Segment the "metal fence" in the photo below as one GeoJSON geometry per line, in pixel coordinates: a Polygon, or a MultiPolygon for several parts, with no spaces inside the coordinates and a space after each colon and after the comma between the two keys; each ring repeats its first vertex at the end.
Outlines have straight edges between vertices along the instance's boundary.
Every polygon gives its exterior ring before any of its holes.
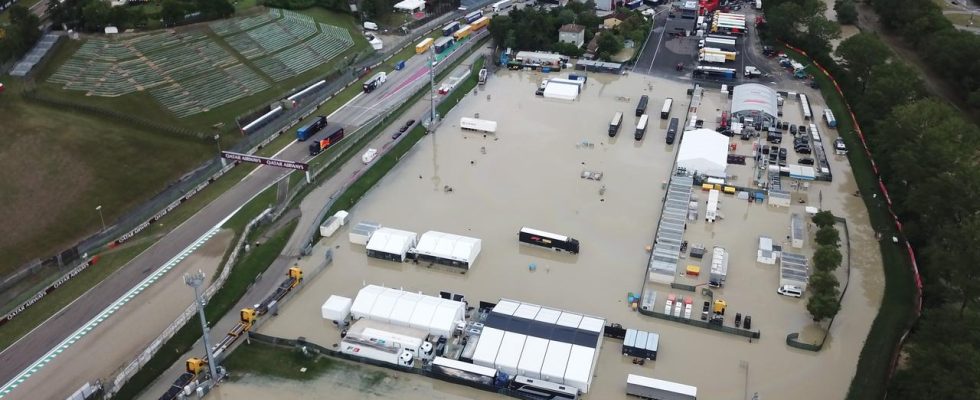
{"type": "MultiPolygon", "coordinates": [[[[405,37],[391,46],[384,54],[376,54],[362,58],[367,52],[355,54],[348,64],[313,79],[293,92],[300,90],[319,80],[327,79],[328,83],[314,93],[309,94],[294,107],[284,112],[253,133],[246,136],[232,147],[225,150],[249,154],[257,152],[308,116],[313,114],[318,108],[358,80],[357,72],[369,68],[375,68],[418,39],[439,27],[442,22],[459,16],[457,11],[428,21],[424,26],[425,33],[405,37]]],[[[205,162],[195,169],[169,184],[167,188],[112,223],[108,229],[82,240],[68,249],[81,255],[96,251],[107,244],[120,244],[126,241],[215,181],[232,168],[234,164],[223,167],[217,157],[205,162]]],[[[0,281],[0,289],[11,299],[22,298],[56,281],[78,263],[64,262],[57,256],[28,262],[0,281]],[[37,274],[50,275],[39,283],[28,288],[16,288],[18,284],[37,274]]],[[[154,122],[140,119],[109,110],[28,92],[27,97],[53,106],[73,108],[80,111],[100,113],[110,117],[118,117],[136,125],[171,133],[211,139],[210,134],[179,130],[154,122]]],[[[19,302],[11,301],[3,306],[3,312],[19,307],[19,302]]]]}
{"type": "MultiPolygon", "coordinates": [[[[198,306],[196,302],[187,307],[177,318],[134,359],[123,367],[104,387],[106,399],[112,398],[141,368],[147,364],[166,342],[176,334],[186,323],[194,318],[198,306]]],[[[254,219],[249,222],[217,278],[203,293],[203,297],[206,301],[210,300],[219,289],[223,286],[240,255],[252,230],[268,217],[271,210],[267,209],[254,219]]]]}

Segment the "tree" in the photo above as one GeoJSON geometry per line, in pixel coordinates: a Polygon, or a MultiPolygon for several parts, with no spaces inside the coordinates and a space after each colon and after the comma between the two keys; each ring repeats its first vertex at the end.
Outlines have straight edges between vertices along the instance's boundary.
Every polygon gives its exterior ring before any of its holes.
{"type": "Polygon", "coordinates": [[[969,312],[962,318],[957,317],[954,309],[925,310],[923,317],[918,321],[916,330],[910,342],[904,349],[908,357],[906,366],[898,369],[895,379],[891,379],[888,394],[889,400],[938,399],[977,399],[980,388],[980,380],[975,379],[980,373],[980,319],[975,312],[969,312]]]}
{"type": "Polygon", "coordinates": [[[609,32],[604,32],[599,38],[597,51],[599,58],[606,60],[610,60],[612,56],[613,56],[623,49],[623,40],[618,36],[609,32]]]}
{"type": "Polygon", "coordinates": [[[827,226],[819,228],[815,235],[815,239],[816,243],[822,246],[838,246],[840,242],[840,235],[837,229],[833,226],[827,226]]]}
{"type": "Polygon", "coordinates": [[[802,39],[809,52],[811,57],[819,55],[829,55],[831,48],[830,41],[839,38],[841,33],[839,24],[833,21],[827,20],[822,14],[810,17],[809,21],[806,25],[806,34],[802,39]]]}
{"type": "Polygon", "coordinates": [[[840,284],[836,277],[833,273],[826,271],[815,271],[810,277],[808,283],[808,287],[811,291],[811,293],[822,293],[831,292],[839,287],[840,284]]]}
{"type": "Polygon", "coordinates": [[[788,39],[793,39],[797,37],[796,24],[802,19],[804,15],[803,9],[797,4],[793,2],[785,2],[772,9],[767,15],[767,28],[777,37],[788,39]]]}
{"type": "Polygon", "coordinates": [[[829,291],[821,292],[815,291],[811,293],[806,306],[814,321],[821,321],[835,316],[840,311],[840,304],[837,298],[839,294],[835,288],[829,291]]]}
{"type": "Polygon", "coordinates": [[[980,215],[972,214],[962,222],[943,227],[938,234],[925,250],[929,264],[937,267],[943,279],[955,294],[956,299],[959,303],[959,317],[963,317],[967,307],[976,303],[980,297],[980,266],[977,262],[980,258],[980,215]]]}
{"type": "Polygon", "coordinates": [[[820,271],[833,271],[840,266],[843,258],[839,250],[834,246],[819,246],[815,252],[813,258],[815,268],[820,271]]]}
{"type": "Polygon", "coordinates": [[[889,113],[897,106],[910,104],[914,101],[923,97],[926,93],[923,83],[919,76],[918,71],[899,61],[893,60],[890,62],[872,67],[866,81],[862,82],[864,94],[856,105],[857,111],[865,115],[881,115],[889,113]]]}
{"type": "Polygon", "coordinates": [[[90,1],[82,7],[82,15],[84,22],[84,28],[89,31],[98,31],[109,25],[111,8],[107,1],[90,1]]]}
{"type": "Polygon", "coordinates": [[[828,210],[822,210],[817,213],[812,217],[812,221],[819,227],[832,226],[837,222],[832,212],[828,210]]]}
{"type": "Polygon", "coordinates": [[[175,0],[164,0],[161,7],[160,16],[165,26],[173,26],[180,22],[184,19],[185,11],[184,6],[179,2],[175,0]]]}
{"type": "Polygon", "coordinates": [[[866,33],[860,33],[842,41],[836,50],[836,54],[843,59],[846,67],[856,78],[862,82],[862,92],[867,84],[871,70],[875,67],[886,63],[891,56],[891,52],[888,47],[877,38],[874,34],[866,33]]]}
{"type": "Polygon", "coordinates": [[[836,0],[834,8],[836,12],[838,22],[845,25],[854,25],[858,19],[858,14],[854,0],[836,0]]]}

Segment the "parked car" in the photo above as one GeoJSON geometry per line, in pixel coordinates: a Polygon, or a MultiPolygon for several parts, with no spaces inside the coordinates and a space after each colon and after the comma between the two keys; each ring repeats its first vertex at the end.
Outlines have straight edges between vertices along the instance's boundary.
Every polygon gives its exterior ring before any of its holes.
{"type": "Polygon", "coordinates": [[[795,150],[797,153],[804,154],[811,154],[812,152],[811,148],[808,146],[799,146],[801,147],[796,147],[795,150]]]}
{"type": "Polygon", "coordinates": [[[814,159],[810,158],[801,158],[798,160],[798,164],[803,165],[814,165],[814,159]]]}
{"type": "Polygon", "coordinates": [[[779,158],[780,160],[784,160],[787,158],[787,154],[788,152],[786,148],[779,148],[778,153],[779,158]]]}
{"type": "Polygon", "coordinates": [[[798,134],[798,130],[796,125],[795,124],[791,124],[789,128],[789,132],[794,136],[798,134]]]}
{"type": "Polygon", "coordinates": [[[401,136],[401,135],[404,131],[404,127],[402,131],[396,132],[392,135],[391,139],[394,140],[401,136]]]}
{"type": "Polygon", "coordinates": [[[799,287],[788,285],[784,285],[777,288],[777,293],[781,295],[797,298],[800,298],[802,295],[802,291],[799,287]]]}

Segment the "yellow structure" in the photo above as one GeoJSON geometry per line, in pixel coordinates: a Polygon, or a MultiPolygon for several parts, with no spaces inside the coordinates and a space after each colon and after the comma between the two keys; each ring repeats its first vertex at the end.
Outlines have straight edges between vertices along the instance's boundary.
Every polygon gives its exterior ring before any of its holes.
{"type": "Polygon", "coordinates": [[[204,368],[207,364],[207,362],[200,358],[194,357],[186,360],[186,370],[187,372],[195,375],[195,377],[200,374],[200,373],[204,368]]]}
{"type": "Polygon", "coordinates": [[[473,22],[470,26],[470,32],[476,32],[476,31],[485,27],[489,24],[490,20],[488,17],[485,16],[473,22]]]}
{"type": "Polygon", "coordinates": [[[717,314],[724,314],[727,307],[727,303],[723,300],[715,300],[714,305],[713,312],[717,314]]]}
{"type": "Polygon", "coordinates": [[[294,266],[289,269],[286,275],[294,280],[290,287],[294,288],[302,281],[303,277],[302,269],[297,266],[294,266]]]}
{"type": "Polygon", "coordinates": [[[434,41],[432,38],[427,38],[417,44],[416,47],[416,52],[417,54],[421,54],[425,52],[433,45],[434,41]]]}
{"type": "Polygon", "coordinates": [[[471,25],[465,25],[455,32],[453,34],[454,38],[458,41],[461,40],[470,34],[472,29],[471,25]]]}
{"type": "Polygon", "coordinates": [[[700,272],[700,266],[694,265],[688,265],[686,268],[686,274],[689,275],[695,276],[699,276],[700,272]]]}

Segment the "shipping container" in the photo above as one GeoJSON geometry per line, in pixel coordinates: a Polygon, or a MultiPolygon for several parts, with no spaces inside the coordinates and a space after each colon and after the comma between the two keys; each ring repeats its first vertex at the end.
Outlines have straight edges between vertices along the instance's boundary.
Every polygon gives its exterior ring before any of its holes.
{"type": "Polygon", "coordinates": [[[472,32],[475,32],[487,26],[489,22],[490,19],[488,17],[484,16],[471,23],[471,28],[470,28],[472,32]]]}
{"type": "Polygon", "coordinates": [[[442,53],[449,48],[455,43],[454,39],[451,37],[441,37],[434,43],[435,51],[438,55],[442,53]]]}
{"type": "Polygon", "coordinates": [[[464,26],[460,28],[460,29],[453,33],[453,36],[456,41],[459,41],[468,36],[471,32],[471,25],[464,25],[464,26]]]}
{"type": "Polygon", "coordinates": [[[670,113],[672,106],[672,102],[673,102],[672,98],[667,98],[664,102],[660,116],[662,117],[660,118],[665,120],[669,118],[670,113]]]}
{"type": "Polygon", "coordinates": [[[639,118],[634,135],[635,140],[641,140],[643,137],[646,131],[648,123],[648,119],[649,119],[647,114],[644,114],[639,118]]]}
{"type": "MultiPolygon", "coordinates": [[[[728,252],[723,248],[717,246],[713,248],[709,279],[709,286],[714,287],[723,287],[727,279],[728,263],[728,252]]],[[[711,191],[717,193],[717,191],[711,191]]]]}
{"type": "Polygon", "coordinates": [[[614,137],[619,131],[621,127],[623,116],[622,112],[616,112],[609,126],[608,133],[609,137],[614,137]]]}

